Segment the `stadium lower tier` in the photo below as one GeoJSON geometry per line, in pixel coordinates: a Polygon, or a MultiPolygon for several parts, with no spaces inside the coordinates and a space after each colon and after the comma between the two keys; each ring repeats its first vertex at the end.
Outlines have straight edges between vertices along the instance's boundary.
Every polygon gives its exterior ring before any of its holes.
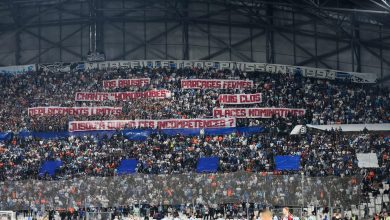
{"type": "Polygon", "coordinates": [[[337,130],[324,132],[310,131],[303,135],[292,136],[267,132],[242,133],[235,131],[227,134],[213,135],[200,134],[194,135],[168,135],[161,132],[154,132],[146,136],[141,140],[131,140],[120,132],[105,137],[89,136],[69,136],[52,139],[45,139],[29,136],[21,137],[16,134],[0,143],[0,172],[2,180],[1,202],[2,210],[25,210],[32,206],[42,206],[54,208],[113,207],[132,204],[163,204],[168,205],[189,204],[236,204],[244,202],[255,203],[267,206],[309,206],[315,204],[319,206],[342,207],[352,211],[351,204],[358,210],[363,203],[370,213],[373,205],[376,213],[377,195],[381,196],[380,208],[388,206],[389,160],[389,136],[385,133],[345,133],[337,130]]]}
{"type": "Polygon", "coordinates": [[[252,132],[241,133],[234,130],[232,133],[216,135],[199,134],[195,135],[172,134],[168,135],[162,132],[156,132],[145,135],[139,140],[131,139],[137,135],[119,132],[106,136],[91,135],[85,136],[68,136],[52,139],[44,139],[27,136],[23,138],[16,136],[7,139],[0,144],[0,171],[2,180],[47,179],[71,179],[75,177],[94,176],[114,176],[120,174],[118,170],[123,160],[134,159],[132,171],[147,174],[179,174],[191,172],[209,172],[199,168],[199,159],[216,158],[208,167],[212,167],[212,172],[234,172],[238,171],[253,172],[271,172],[275,174],[291,174],[303,172],[306,176],[346,176],[361,175],[369,177],[383,177],[388,174],[389,160],[389,138],[385,134],[361,133],[344,133],[340,131],[320,132],[313,131],[303,135],[290,136],[266,132],[262,133],[252,132]],[[376,162],[365,157],[359,162],[358,156],[362,153],[370,153],[376,155],[376,162]],[[56,167],[49,164],[44,166],[46,162],[55,162],[56,167]],[[44,167],[50,168],[52,172],[45,172],[44,167]],[[368,160],[368,165],[363,166],[364,160],[368,160]]]}

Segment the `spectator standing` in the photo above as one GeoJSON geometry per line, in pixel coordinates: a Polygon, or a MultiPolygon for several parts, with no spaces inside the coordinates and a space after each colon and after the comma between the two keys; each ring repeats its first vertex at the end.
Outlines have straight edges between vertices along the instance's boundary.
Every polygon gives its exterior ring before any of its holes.
{"type": "Polygon", "coordinates": [[[290,212],[288,207],[284,207],[283,210],[283,220],[293,220],[293,216],[290,212]]]}
{"type": "Polygon", "coordinates": [[[261,220],[272,220],[273,218],[272,212],[268,210],[264,211],[263,211],[261,216],[261,220]]]}

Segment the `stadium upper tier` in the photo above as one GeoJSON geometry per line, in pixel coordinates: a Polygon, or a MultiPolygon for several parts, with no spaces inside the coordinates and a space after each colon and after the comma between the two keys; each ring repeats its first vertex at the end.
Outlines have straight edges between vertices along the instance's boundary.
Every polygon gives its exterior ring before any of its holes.
{"type": "MultiPolygon", "coordinates": [[[[0,114],[0,131],[18,131],[22,130],[41,131],[67,131],[69,121],[113,120],[119,119],[126,120],[196,119],[207,118],[236,118],[236,126],[247,126],[262,125],[268,127],[278,126],[282,131],[297,124],[320,124],[386,123],[390,119],[390,96],[388,88],[378,88],[372,84],[356,83],[352,74],[348,77],[323,78],[316,75],[308,75],[309,70],[300,71],[284,74],[275,74],[268,71],[245,71],[245,68],[238,69],[208,68],[144,68],[94,69],[66,68],[59,65],[44,65],[22,74],[0,74],[1,87],[0,114]],[[34,108],[35,107],[55,107],[53,108],[34,108]],[[57,107],[71,107],[62,109],[57,107]],[[276,111],[269,108],[276,108],[276,111]]],[[[130,127],[141,127],[138,122],[130,127]]]]}

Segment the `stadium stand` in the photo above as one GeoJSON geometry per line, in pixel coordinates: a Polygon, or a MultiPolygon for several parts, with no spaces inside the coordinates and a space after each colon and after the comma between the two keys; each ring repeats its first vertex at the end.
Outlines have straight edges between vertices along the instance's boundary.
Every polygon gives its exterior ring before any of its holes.
{"type": "MultiPolygon", "coordinates": [[[[290,131],[297,125],[314,125],[390,123],[390,93],[388,89],[353,83],[347,80],[337,81],[309,78],[294,74],[283,75],[254,72],[192,68],[123,68],[105,71],[99,70],[75,71],[68,73],[39,70],[19,75],[0,75],[0,175],[1,181],[14,183],[24,181],[71,181],[75,179],[94,177],[115,177],[121,174],[168,175],[193,174],[197,172],[214,172],[218,174],[242,173],[256,173],[265,176],[288,176],[301,175],[306,178],[317,177],[362,177],[361,181],[354,183],[363,196],[357,205],[339,204],[345,219],[360,216],[364,219],[376,215],[387,216],[389,209],[390,134],[385,131],[372,131],[346,132],[336,129],[321,131],[308,127],[306,133],[291,136],[290,131]],[[230,108],[280,108],[305,109],[304,114],[287,113],[283,114],[279,112],[263,118],[236,117],[236,127],[183,129],[145,128],[139,124],[99,131],[76,133],[70,132],[70,123],[80,121],[129,120],[212,119],[216,109],[226,109],[230,108]],[[236,89],[184,89],[182,81],[187,79],[253,80],[252,88],[236,89]],[[123,101],[109,98],[97,101],[75,101],[78,92],[129,92],[137,92],[141,97],[123,101]],[[226,104],[219,97],[224,94],[261,94],[261,99],[246,103],[226,104]],[[105,80],[150,78],[141,84],[127,85],[122,88],[106,88],[102,85],[105,80]],[[374,153],[378,159],[378,166],[370,168],[359,166],[358,153],[374,153]],[[147,92],[165,90],[170,91],[161,98],[145,98],[147,92]],[[89,109],[81,113],[75,110],[59,111],[60,107],[80,107],[89,109]],[[119,111],[104,110],[98,113],[90,107],[118,107],[119,111]],[[56,111],[31,109],[55,106],[56,111]],[[212,159],[215,164],[208,164],[205,158],[212,159]]],[[[142,215],[162,219],[164,214],[184,218],[196,217],[215,218],[222,215],[228,218],[256,218],[265,207],[283,207],[278,201],[273,204],[239,202],[220,204],[203,204],[195,198],[182,204],[150,204],[141,202],[107,207],[89,207],[75,203],[70,210],[59,212],[64,216],[84,216],[90,213],[110,213],[114,215],[129,216],[142,215]]],[[[2,187],[1,191],[4,196],[0,207],[25,207],[18,210],[23,215],[36,211],[39,205],[49,205],[50,199],[42,196],[29,207],[12,194],[12,188],[2,187]]],[[[299,209],[300,216],[321,215],[331,215],[325,204],[320,207],[307,207],[299,209]]],[[[226,194],[234,194],[236,189],[225,188],[226,194]]],[[[232,117],[238,116],[243,111],[236,111],[232,117]]],[[[335,208],[333,214],[339,214],[335,208]]]]}

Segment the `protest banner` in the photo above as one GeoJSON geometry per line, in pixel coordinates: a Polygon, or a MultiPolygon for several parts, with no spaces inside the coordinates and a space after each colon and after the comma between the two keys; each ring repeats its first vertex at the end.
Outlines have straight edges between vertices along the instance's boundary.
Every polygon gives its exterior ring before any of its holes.
{"type": "Polygon", "coordinates": [[[140,78],[138,79],[123,79],[105,80],[103,82],[103,88],[108,89],[120,88],[135,87],[143,87],[150,84],[150,78],[140,78]]]}
{"type": "Polygon", "coordinates": [[[232,118],[225,118],[223,119],[176,119],[154,120],[116,120],[94,121],[73,121],[69,122],[69,131],[82,131],[105,130],[115,130],[133,128],[139,128],[172,129],[195,128],[219,128],[236,127],[236,119],[232,118]]]}
{"type": "Polygon", "coordinates": [[[120,115],[122,112],[122,107],[109,107],[105,106],[93,107],[64,107],[54,106],[51,106],[47,107],[38,107],[28,108],[28,114],[30,117],[43,116],[48,116],[69,115],[77,116],[82,115],[88,116],[99,115],[120,115]]]}
{"type": "Polygon", "coordinates": [[[151,91],[139,92],[111,92],[113,93],[107,92],[77,92],[75,97],[75,101],[94,101],[98,102],[103,101],[130,101],[136,99],[159,99],[170,98],[171,96],[171,92],[167,90],[149,90],[151,91]]]}
{"type": "Polygon", "coordinates": [[[221,105],[222,104],[254,104],[259,103],[263,100],[262,99],[261,93],[257,93],[253,94],[220,94],[218,99],[221,105]]]}
{"type": "Polygon", "coordinates": [[[253,86],[253,81],[251,80],[231,80],[211,79],[182,79],[181,82],[181,88],[184,89],[245,89],[252,88],[253,86]]]}
{"type": "Polygon", "coordinates": [[[301,109],[281,108],[214,108],[213,111],[213,117],[216,118],[228,117],[243,118],[270,118],[274,115],[281,117],[286,118],[289,114],[295,116],[303,116],[305,113],[305,109],[301,109]]]}

